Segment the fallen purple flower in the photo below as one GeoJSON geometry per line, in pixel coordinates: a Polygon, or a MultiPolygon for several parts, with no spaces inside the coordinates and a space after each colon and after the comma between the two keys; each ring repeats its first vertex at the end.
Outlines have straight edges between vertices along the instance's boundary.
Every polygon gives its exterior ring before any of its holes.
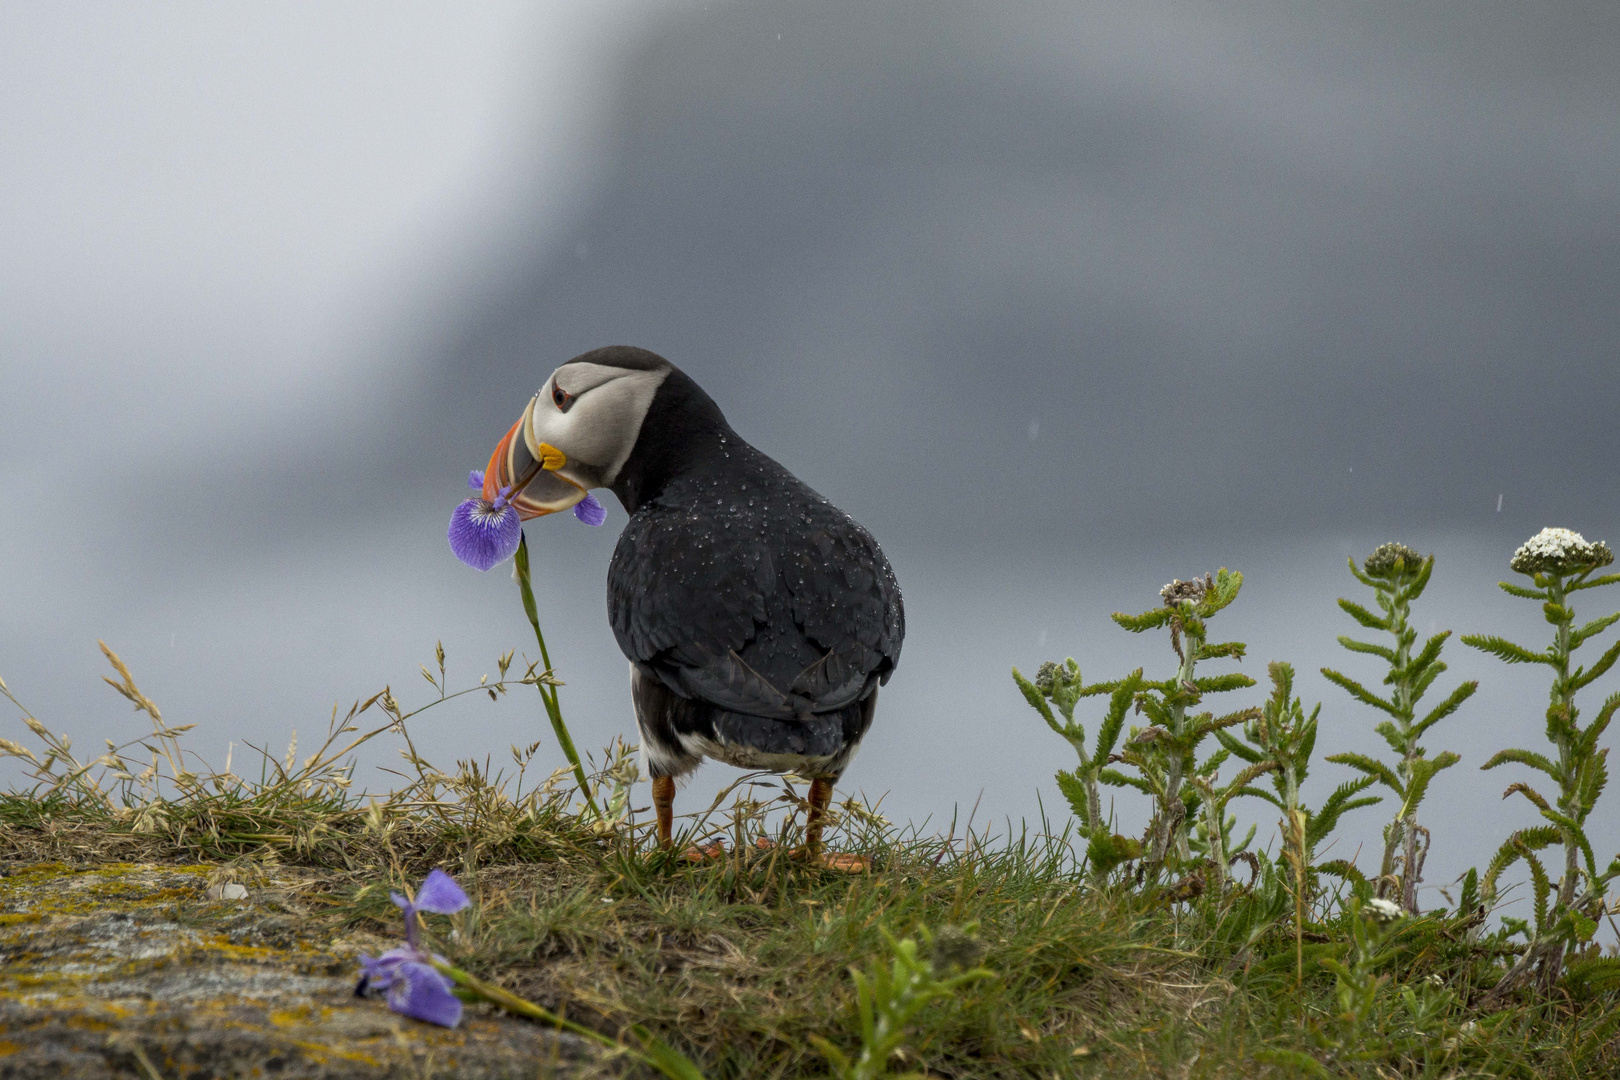
{"type": "Polygon", "coordinates": [[[433,957],[412,946],[389,950],[378,958],[361,956],[362,974],[356,989],[357,997],[385,991],[388,1008],[399,1014],[447,1027],[456,1027],[462,1014],[462,1003],[452,992],[455,983],[432,967],[433,957]]]}
{"type": "Polygon", "coordinates": [[[438,869],[433,869],[420,886],[414,901],[396,892],[390,892],[391,900],[404,911],[407,939],[414,947],[417,922],[416,914],[423,911],[438,914],[452,914],[470,906],[470,900],[456,882],[449,875],[438,869]]]}
{"type": "Polygon", "coordinates": [[[425,879],[414,900],[397,893],[390,894],[394,903],[402,909],[405,920],[407,945],[391,950],[376,958],[361,956],[362,973],[356,988],[357,997],[385,991],[390,1009],[400,1014],[448,1027],[457,1026],[462,1012],[462,1003],[452,992],[455,983],[432,966],[434,961],[445,963],[444,958],[425,952],[418,944],[418,912],[450,914],[469,906],[470,900],[449,875],[435,868],[425,879]]]}

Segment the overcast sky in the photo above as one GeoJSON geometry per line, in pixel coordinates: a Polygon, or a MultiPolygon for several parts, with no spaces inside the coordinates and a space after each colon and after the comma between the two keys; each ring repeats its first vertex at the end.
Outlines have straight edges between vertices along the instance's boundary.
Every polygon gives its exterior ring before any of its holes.
{"type": "MultiPolygon", "coordinates": [[[[1215,625],[1251,645],[1248,673],[1290,659],[1308,701],[1325,700],[1321,751],[1377,748],[1373,717],[1315,674],[1323,664],[1375,675],[1333,642],[1353,628],[1332,601],[1356,590],[1343,561],[1396,538],[1440,556],[1419,626],[1543,638],[1539,611],[1494,589],[1515,546],[1546,524],[1620,540],[1613,432],[1620,398],[1620,17],[1611,4],[1247,5],[591,2],[580,4],[0,5],[0,676],[45,722],[87,744],[137,733],[125,704],[100,685],[99,636],[124,653],[145,688],[206,752],[320,730],[331,708],[393,683],[406,703],[430,690],[414,671],[442,637],[455,683],[472,683],[527,632],[508,575],[470,572],[448,554],[443,527],[474,468],[554,365],[603,343],[640,344],[676,361],[718,400],[735,427],[869,526],[893,560],[907,599],[909,640],[866,748],[845,779],[904,820],[941,822],[980,799],[979,822],[1061,809],[1050,776],[1068,751],[1019,700],[1006,672],[1073,654],[1093,679],[1169,667],[1168,645],[1113,628],[1108,613],[1149,608],[1167,580],[1231,565],[1249,576],[1241,601],[1215,625]]],[[[1446,679],[1481,678],[1481,693],[1430,739],[1465,756],[1433,789],[1430,884],[1442,884],[1531,818],[1476,766],[1496,747],[1541,740],[1542,681],[1450,646],[1446,679]]],[[[550,518],[528,526],[567,713],[583,746],[633,732],[624,665],[605,623],[604,574],[622,510],[601,531],[550,518]]],[[[425,716],[418,744],[439,757],[493,754],[542,735],[538,702],[524,698],[425,716]]],[[[1385,807],[1348,819],[1343,844],[1375,847],[1385,807]]],[[[690,809],[732,773],[711,764],[683,802],[690,809]]],[[[1600,825],[1604,851],[1620,847],[1620,825],[1600,825]]],[[[1346,774],[1319,764],[1319,792],[1346,774]]]]}

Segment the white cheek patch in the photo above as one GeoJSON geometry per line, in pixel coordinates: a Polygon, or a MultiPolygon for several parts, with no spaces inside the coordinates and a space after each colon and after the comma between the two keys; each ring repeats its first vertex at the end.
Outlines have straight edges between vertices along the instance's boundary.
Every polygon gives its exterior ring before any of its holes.
{"type": "Polygon", "coordinates": [[[541,442],[561,450],[568,459],[567,472],[594,486],[610,486],[634,449],[644,419],[668,371],[632,371],[592,364],[571,364],[555,373],[535,400],[522,433],[531,453],[538,456],[541,442]],[[566,412],[557,409],[550,399],[551,386],[562,373],[562,387],[577,398],[566,412]]]}

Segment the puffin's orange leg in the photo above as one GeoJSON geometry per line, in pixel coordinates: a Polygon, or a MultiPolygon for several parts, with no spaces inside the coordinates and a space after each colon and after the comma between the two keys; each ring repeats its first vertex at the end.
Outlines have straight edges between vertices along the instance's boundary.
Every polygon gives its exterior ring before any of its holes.
{"type": "Polygon", "coordinates": [[[665,848],[671,847],[672,839],[673,804],[676,786],[673,777],[666,776],[652,778],[652,794],[657,820],[657,833],[659,845],[665,848]]]}
{"type": "Polygon", "coordinates": [[[824,851],[822,845],[822,833],[825,820],[825,813],[833,792],[833,782],[820,778],[812,779],[807,800],[809,805],[806,824],[806,842],[802,851],[803,855],[827,868],[848,873],[861,873],[870,869],[870,860],[863,856],[846,853],[833,853],[824,851]]]}
{"type": "MultiPolygon", "coordinates": [[[[659,846],[666,849],[672,847],[673,803],[676,787],[674,777],[653,777],[652,794],[657,820],[657,833],[659,846]]],[[[725,856],[724,844],[716,842],[701,848],[690,847],[682,853],[682,858],[690,862],[700,862],[725,856]]]]}

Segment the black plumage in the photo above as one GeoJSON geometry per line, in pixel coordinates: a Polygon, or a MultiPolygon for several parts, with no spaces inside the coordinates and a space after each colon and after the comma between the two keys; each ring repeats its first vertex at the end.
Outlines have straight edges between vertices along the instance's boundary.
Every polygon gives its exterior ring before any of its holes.
{"type": "Polygon", "coordinates": [[[608,577],[608,603],[613,633],[632,666],[633,697],[653,777],[681,776],[709,755],[746,767],[792,769],[802,775],[832,780],[841,774],[872,721],[878,686],[887,681],[899,658],[905,626],[901,594],[888,561],[868,531],[735,432],[712,399],[684,373],[644,350],[613,348],[586,354],[574,361],[647,370],[668,367],[637,433],[634,447],[610,485],[630,516],[615,550],[608,577]]]}

